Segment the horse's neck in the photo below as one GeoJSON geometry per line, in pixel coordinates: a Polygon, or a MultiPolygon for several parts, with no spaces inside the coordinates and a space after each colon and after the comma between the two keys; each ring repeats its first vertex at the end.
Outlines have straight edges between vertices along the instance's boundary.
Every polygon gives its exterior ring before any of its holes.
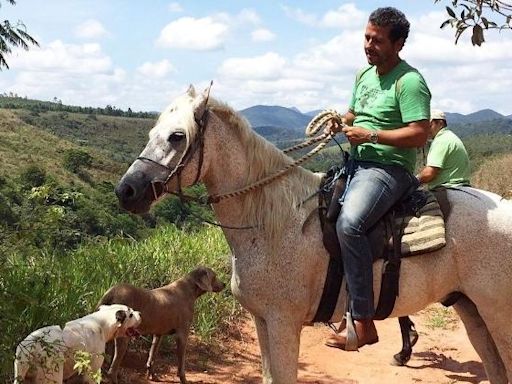
{"type": "MultiPolygon", "coordinates": [[[[209,128],[211,136],[211,142],[206,145],[215,151],[210,151],[211,157],[208,171],[203,181],[210,195],[213,194],[220,195],[242,189],[250,184],[249,178],[251,163],[251,152],[255,148],[248,148],[242,137],[242,134],[228,124],[228,116],[221,116],[222,119],[215,115],[213,117],[213,126],[209,128]]],[[[245,194],[240,196],[227,198],[214,205],[214,210],[217,218],[220,223],[230,226],[244,226],[251,225],[251,223],[243,223],[240,219],[243,215],[243,207],[244,201],[247,196],[245,194]]]]}
{"type": "MultiPolygon", "coordinates": [[[[210,157],[208,171],[203,180],[210,194],[221,194],[238,190],[268,175],[284,168],[291,161],[281,151],[252,132],[241,133],[235,128],[229,126],[228,119],[215,116],[214,125],[210,131],[210,142],[204,145],[215,150],[208,153],[210,157]],[[255,169],[261,169],[266,171],[255,172],[255,169]],[[244,135],[249,135],[249,139],[244,135]]],[[[266,215],[272,215],[276,210],[276,205],[291,205],[290,201],[284,201],[282,189],[277,191],[271,189],[277,185],[274,183],[238,197],[231,197],[214,205],[215,214],[219,222],[224,225],[235,226],[251,226],[257,224],[257,218],[244,219],[247,203],[257,199],[256,194],[267,193],[267,200],[260,200],[259,211],[266,215]]],[[[286,175],[286,188],[299,202],[318,188],[319,176],[303,169],[294,169],[286,175]]],[[[246,242],[248,236],[254,239],[254,231],[229,231],[224,231],[230,244],[246,242]]],[[[267,225],[266,230],[271,226],[267,225]]]]}

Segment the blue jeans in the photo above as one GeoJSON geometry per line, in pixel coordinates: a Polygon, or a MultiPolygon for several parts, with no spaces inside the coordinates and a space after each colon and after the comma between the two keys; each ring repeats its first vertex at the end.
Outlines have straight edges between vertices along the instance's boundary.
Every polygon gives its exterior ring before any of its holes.
{"type": "Polygon", "coordinates": [[[374,304],[372,267],[373,259],[372,249],[369,237],[369,233],[372,228],[404,194],[418,186],[418,181],[409,171],[400,166],[381,165],[377,163],[356,161],[354,165],[354,172],[346,191],[342,209],[336,224],[337,235],[340,242],[341,250],[350,298],[349,307],[354,319],[372,319],[375,313],[374,304]]]}

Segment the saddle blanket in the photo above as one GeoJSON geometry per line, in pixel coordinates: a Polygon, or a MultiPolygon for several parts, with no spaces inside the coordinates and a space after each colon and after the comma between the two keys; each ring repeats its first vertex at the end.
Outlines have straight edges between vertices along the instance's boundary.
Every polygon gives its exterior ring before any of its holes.
{"type": "MultiPolygon", "coordinates": [[[[444,218],[438,202],[431,191],[422,191],[427,194],[426,204],[418,210],[417,215],[410,215],[395,217],[395,226],[397,233],[403,233],[402,237],[401,246],[402,257],[423,253],[431,252],[439,249],[446,245],[445,226],[444,218]]],[[[392,249],[392,244],[389,243],[389,249],[392,249]]]]}

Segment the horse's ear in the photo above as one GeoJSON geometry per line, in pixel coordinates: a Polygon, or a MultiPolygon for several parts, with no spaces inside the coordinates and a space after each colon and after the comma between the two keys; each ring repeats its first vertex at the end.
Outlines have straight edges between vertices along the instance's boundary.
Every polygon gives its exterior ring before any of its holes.
{"type": "Polygon", "coordinates": [[[212,79],[208,87],[205,88],[202,94],[204,98],[206,98],[208,100],[210,93],[211,88],[213,84],[213,80],[212,79]]]}
{"type": "Polygon", "coordinates": [[[207,106],[209,97],[210,89],[213,83],[213,80],[208,87],[204,90],[198,98],[197,103],[194,109],[194,115],[196,120],[200,120],[202,118],[207,106]]]}
{"type": "Polygon", "coordinates": [[[196,96],[196,92],[194,86],[191,84],[190,83],[188,90],[187,88],[187,93],[189,96],[194,98],[196,96]]]}

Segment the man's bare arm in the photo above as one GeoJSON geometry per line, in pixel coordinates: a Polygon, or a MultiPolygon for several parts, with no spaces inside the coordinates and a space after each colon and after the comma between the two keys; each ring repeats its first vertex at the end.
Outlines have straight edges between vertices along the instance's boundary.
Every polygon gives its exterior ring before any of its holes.
{"type": "Polygon", "coordinates": [[[421,184],[429,183],[430,182],[435,179],[435,178],[438,174],[440,170],[440,168],[430,166],[426,166],[426,167],[422,169],[420,173],[416,176],[420,183],[421,184]]]}
{"type": "MultiPolygon", "coordinates": [[[[428,138],[430,126],[428,120],[422,120],[409,123],[405,126],[400,128],[388,130],[380,130],[376,131],[378,136],[377,142],[380,143],[396,147],[409,148],[420,147],[424,146],[428,138]]],[[[370,135],[373,131],[362,127],[352,126],[345,126],[342,130],[346,135],[350,143],[355,145],[370,142],[370,135]]]]}

